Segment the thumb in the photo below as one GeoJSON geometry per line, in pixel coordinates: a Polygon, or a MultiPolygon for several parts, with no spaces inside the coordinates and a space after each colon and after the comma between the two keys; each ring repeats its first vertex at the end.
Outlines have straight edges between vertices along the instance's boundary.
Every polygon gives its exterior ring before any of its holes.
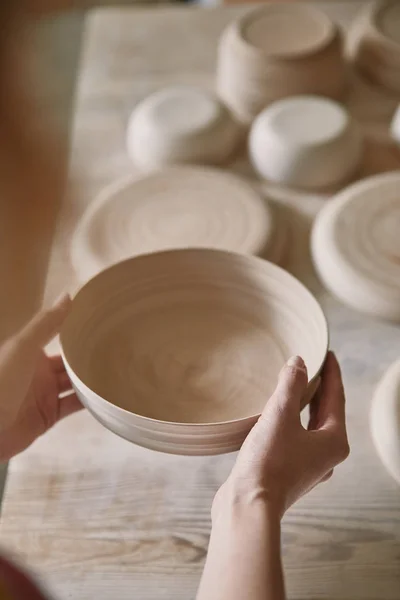
{"type": "Polygon", "coordinates": [[[36,348],[42,348],[48,344],[59,332],[62,325],[69,312],[72,302],[69,295],[65,294],[58,300],[54,306],[49,309],[43,310],[34,316],[23,328],[17,335],[17,341],[24,345],[31,345],[36,348]]]}

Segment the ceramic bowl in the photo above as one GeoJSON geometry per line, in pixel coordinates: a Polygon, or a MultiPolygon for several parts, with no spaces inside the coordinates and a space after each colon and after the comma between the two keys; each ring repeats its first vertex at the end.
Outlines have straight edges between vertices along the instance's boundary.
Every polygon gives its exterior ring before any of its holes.
{"type": "Polygon", "coordinates": [[[249,152],[254,167],[261,176],[272,181],[304,188],[313,188],[324,187],[345,181],[357,170],[361,159],[362,147],[360,131],[344,107],[330,99],[311,96],[300,96],[277,101],[267,108],[256,118],[251,129],[249,139],[249,152]]]}
{"type": "Polygon", "coordinates": [[[241,121],[248,123],[266,106],[277,99],[300,94],[314,94],[337,98],[342,97],[346,84],[346,76],[344,60],[342,54],[342,42],[341,35],[337,27],[323,12],[300,4],[283,3],[272,4],[254,9],[229,25],[222,35],[219,45],[217,67],[217,88],[219,95],[241,121]]]}
{"type": "Polygon", "coordinates": [[[350,307],[375,317],[400,322],[400,194],[400,170],[364,179],[346,188],[339,193],[323,207],[317,216],[312,229],[311,246],[313,261],[320,278],[328,289],[350,307]]]}
{"type": "Polygon", "coordinates": [[[327,323],[319,304],[305,287],[286,271],[262,259],[217,250],[193,249],[153,253],[122,262],[102,272],[86,284],[77,294],[60,336],[64,363],[78,396],[91,413],[107,428],[130,441],[156,450],[181,454],[214,454],[237,450],[254,424],[276,384],[278,374],[285,361],[293,354],[302,355],[308,367],[310,385],[305,403],[314,391],[328,348],[327,323]]]}
{"type": "Polygon", "coordinates": [[[400,3],[396,0],[386,0],[369,4],[360,14],[353,26],[351,34],[352,40],[354,61],[358,69],[370,80],[376,84],[384,87],[393,92],[400,93],[400,3]]]}
{"type": "Polygon", "coordinates": [[[211,92],[193,86],[170,86],[151,95],[136,107],[129,120],[127,131],[127,152],[135,166],[143,170],[152,170],[168,165],[183,163],[217,165],[225,163],[232,158],[241,139],[239,124],[235,121],[226,106],[211,92]]]}

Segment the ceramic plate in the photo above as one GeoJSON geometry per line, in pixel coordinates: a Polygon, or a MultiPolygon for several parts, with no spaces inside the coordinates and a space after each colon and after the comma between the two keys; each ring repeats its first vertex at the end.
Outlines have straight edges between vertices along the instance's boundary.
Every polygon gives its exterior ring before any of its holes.
{"type": "Polygon", "coordinates": [[[139,179],[130,179],[114,184],[103,192],[88,209],[77,229],[72,242],[72,262],[81,281],[85,281],[101,270],[119,261],[137,255],[165,249],[192,247],[206,247],[236,251],[246,254],[257,254],[269,247],[274,236],[274,217],[267,203],[249,183],[239,177],[211,169],[182,167],[163,170],[139,179]]]}

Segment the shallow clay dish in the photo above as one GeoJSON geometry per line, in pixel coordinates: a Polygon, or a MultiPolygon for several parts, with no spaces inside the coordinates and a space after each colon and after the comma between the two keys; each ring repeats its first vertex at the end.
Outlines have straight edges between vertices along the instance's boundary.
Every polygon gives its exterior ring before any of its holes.
{"type": "Polygon", "coordinates": [[[117,264],[96,276],[79,291],[61,333],[62,353],[68,373],[80,399],[100,422],[119,435],[133,442],[160,451],[184,454],[213,454],[237,450],[254,423],[274,388],[282,365],[291,355],[300,354],[307,363],[310,381],[309,394],[313,394],[328,346],[327,322],[318,303],[303,285],[281,268],[259,258],[207,249],[163,251],[142,256],[117,264]]]}
{"type": "Polygon", "coordinates": [[[312,232],[312,254],[315,265],[320,277],[328,289],[344,302],[357,310],[389,320],[400,321],[400,170],[366,179],[347,188],[326,204],[317,217],[312,232]]]}
{"type": "Polygon", "coordinates": [[[236,251],[246,254],[260,254],[279,262],[280,256],[275,243],[277,222],[268,204],[248,182],[236,176],[213,169],[187,166],[165,169],[137,179],[131,178],[118,182],[103,191],[85,213],[74,235],[71,246],[72,263],[80,280],[85,281],[106,267],[133,256],[159,250],[190,247],[205,247],[236,251]]]}
{"type": "Polygon", "coordinates": [[[398,360],[388,369],[377,386],[374,396],[370,416],[370,424],[373,440],[378,454],[387,470],[400,485],[400,360],[398,360]]]}
{"type": "Polygon", "coordinates": [[[369,4],[360,14],[353,26],[352,30],[354,61],[360,71],[375,83],[400,94],[400,3],[396,0],[385,0],[369,4]]]}
{"type": "Polygon", "coordinates": [[[346,83],[345,67],[342,52],[341,36],[338,29],[323,12],[301,4],[281,3],[256,8],[229,25],[223,33],[219,45],[217,68],[217,89],[220,96],[240,120],[248,123],[269,103],[284,97],[301,94],[314,94],[337,98],[342,96],[346,83]]]}
{"type": "Polygon", "coordinates": [[[212,92],[191,86],[172,86],[152,94],[136,107],[130,118],[127,131],[127,152],[136,166],[144,170],[152,170],[166,165],[186,163],[217,165],[225,163],[233,156],[241,139],[240,127],[224,104],[212,92]]]}
{"type": "Polygon", "coordinates": [[[272,181],[304,188],[323,187],[347,181],[355,172],[360,164],[362,152],[361,135],[359,129],[343,106],[329,99],[315,96],[298,96],[275,102],[258,115],[253,124],[249,138],[249,146],[250,156],[254,167],[261,176],[272,181]]]}

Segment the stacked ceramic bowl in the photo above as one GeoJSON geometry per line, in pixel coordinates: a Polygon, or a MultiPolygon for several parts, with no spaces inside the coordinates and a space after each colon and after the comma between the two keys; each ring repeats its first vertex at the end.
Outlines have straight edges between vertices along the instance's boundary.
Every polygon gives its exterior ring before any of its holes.
{"type": "Polygon", "coordinates": [[[217,68],[217,89],[220,96],[240,120],[248,123],[270,102],[285,97],[300,94],[312,94],[326,96],[337,99],[342,96],[346,82],[346,73],[342,50],[342,39],[337,26],[323,13],[308,6],[282,3],[269,5],[253,10],[229,25],[221,37],[219,48],[217,68]]]}
{"type": "Polygon", "coordinates": [[[373,82],[395,92],[400,94],[400,3],[396,0],[387,0],[368,5],[354,25],[352,34],[354,47],[354,60],[360,71],[373,82]]]}
{"type": "Polygon", "coordinates": [[[274,388],[280,368],[291,355],[300,354],[308,366],[309,388],[303,403],[308,401],[315,390],[328,345],[327,324],[320,306],[303,285],[282,269],[258,258],[218,250],[194,249],[169,251],[140,256],[115,265],[97,275],[78,292],[61,334],[62,353],[69,376],[80,399],[97,420],[121,437],[148,448],[165,452],[190,455],[215,454],[237,450],[254,424],[274,388]]]}

